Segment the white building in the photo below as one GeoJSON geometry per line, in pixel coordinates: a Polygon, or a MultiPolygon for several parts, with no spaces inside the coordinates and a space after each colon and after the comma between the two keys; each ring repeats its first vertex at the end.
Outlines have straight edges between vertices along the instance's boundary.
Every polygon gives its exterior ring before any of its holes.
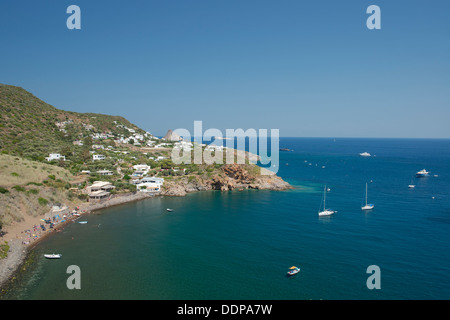
{"type": "Polygon", "coordinates": [[[146,176],[151,168],[149,165],[141,164],[139,165],[134,165],[133,168],[135,170],[132,176],[137,177],[141,177],[146,176]]]}
{"type": "Polygon", "coordinates": [[[164,182],[164,178],[150,177],[143,177],[136,185],[137,190],[141,192],[159,192],[164,182]]]}
{"type": "Polygon", "coordinates": [[[222,151],[227,148],[226,147],[218,145],[212,144],[208,145],[205,149],[205,150],[210,151],[222,151]]]}
{"type": "Polygon", "coordinates": [[[136,185],[137,191],[144,192],[159,192],[161,188],[162,187],[158,184],[154,183],[140,183],[136,185]]]}
{"type": "Polygon", "coordinates": [[[104,160],[105,158],[105,156],[103,155],[98,154],[94,154],[93,157],[94,162],[96,160],[104,160]]]}
{"type": "Polygon", "coordinates": [[[90,186],[86,187],[86,189],[88,192],[89,193],[100,191],[105,191],[109,192],[110,190],[115,188],[110,182],[104,181],[96,181],[90,186]]]}
{"type": "Polygon", "coordinates": [[[113,175],[113,172],[109,170],[99,170],[101,171],[97,171],[97,174],[104,176],[108,176],[113,175]]]}
{"type": "Polygon", "coordinates": [[[193,146],[192,142],[184,141],[179,141],[181,142],[176,142],[174,145],[174,149],[182,149],[184,151],[189,152],[187,151],[192,151],[193,146]]]}
{"type": "Polygon", "coordinates": [[[143,183],[152,183],[156,184],[160,186],[162,186],[164,182],[164,178],[152,177],[143,177],[140,182],[143,183]]]}
{"type": "Polygon", "coordinates": [[[44,158],[48,161],[59,160],[61,160],[65,161],[65,156],[62,155],[58,153],[53,153],[49,154],[49,157],[44,158]]]}
{"type": "Polygon", "coordinates": [[[165,148],[171,145],[172,144],[166,143],[161,143],[159,144],[154,146],[154,148],[165,148]]]}

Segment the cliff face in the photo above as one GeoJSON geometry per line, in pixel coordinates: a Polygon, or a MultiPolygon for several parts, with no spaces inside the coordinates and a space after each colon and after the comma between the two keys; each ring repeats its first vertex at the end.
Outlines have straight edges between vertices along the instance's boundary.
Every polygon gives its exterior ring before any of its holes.
{"type": "Polygon", "coordinates": [[[210,177],[205,179],[201,177],[184,177],[176,181],[166,181],[161,195],[172,196],[184,196],[188,193],[197,191],[214,190],[227,191],[237,189],[258,189],[281,190],[294,189],[291,185],[276,175],[262,175],[259,173],[255,173],[255,166],[234,164],[230,165],[226,165],[221,168],[210,177]]]}

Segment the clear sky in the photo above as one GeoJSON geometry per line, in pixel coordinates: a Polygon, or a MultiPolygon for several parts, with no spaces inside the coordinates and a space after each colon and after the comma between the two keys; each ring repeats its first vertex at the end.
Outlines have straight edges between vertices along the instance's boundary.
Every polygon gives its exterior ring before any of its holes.
{"type": "Polygon", "coordinates": [[[193,132],[193,120],[203,120],[203,128],[234,129],[280,129],[280,136],[329,137],[427,137],[450,138],[450,0],[341,0],[269,0],[111,0],[107,1],[79,0],[1,0],[0,5],[0,82],[23,87],[48,103],[65,110],[120,115],[156,135],[164,135],[168,129],[185,128],[193,132]],[[81,8],[81,30],[68,30],[66,8],[73,3],[81,8]],[[381,8],[381,30],[368,30],[366,8],[373,3],[381,8]]]}

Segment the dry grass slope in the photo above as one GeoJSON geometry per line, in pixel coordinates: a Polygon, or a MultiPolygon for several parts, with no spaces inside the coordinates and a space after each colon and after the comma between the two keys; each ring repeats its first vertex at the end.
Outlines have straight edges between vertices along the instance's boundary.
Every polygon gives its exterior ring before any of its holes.
{"type": "Polygon", "coordinates": [[[0,154],[0,187],[9,188],[18,185],[25,185],[30,182],[41,183],[48,178],[49,175],[55,177],[55,179],[60,179],[68,182],[72,180],[72,174],[67,170],[63,168],[35,161],[28,160],[13,156],[4,154],[0,154]]]}
{"type": "Polygon", "coordinates": [[[73,178],[70,172],[65,169],[43,163],[32,161],[9,155],[0,154],[0,222],[5,225],[9,225],[14,222],[19,222],[23,220],[25,214],[34,217],[44,214],[50,210],[49,206],[53,203],[67,203],[69,200],[64,185],[71,182],[73,178]]]}

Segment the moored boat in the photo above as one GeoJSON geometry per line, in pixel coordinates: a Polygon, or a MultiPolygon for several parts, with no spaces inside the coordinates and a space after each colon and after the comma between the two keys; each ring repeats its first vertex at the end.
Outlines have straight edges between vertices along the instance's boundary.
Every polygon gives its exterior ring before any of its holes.
{"type": "Polygon", "coordinates": [[[323,211],[320,211],[320,207],[319,210],[318,215],[321,216],[326,216],[331,215],[337,212],[337,211],[332,210],[328,209],[326,209],[326,193],[329,188],[327,189],[326,185],[324,188],[323,203],[323,211]]]}
{"type": "Polygon", "coordinates": [[[360,208],[363,210],[370,210],[374,208],[374,204],[369,204],[367,201],[368,189],[368,185],[366,182],[366,190],[365,201],[365,205],[360,208]]]}
{"type": "Polygon", "coordinates": [[[44,257],[48,259],[60,259],[62,256],[62,254],[44,254],[44,257]]]}
{"type": "Polygon", "coordinates": [[[423,169],[421,170],[416,173],[416,177],[424,177],[429,175],[429,172],[427,171],[425,170],[427,169],[423,169]]]}
{"type": "Polygon", "coordinates": [[[363,152],[363,153],[358,154],[363,157],[370,157],[371,155],[371,154],[367,152],[363,152]]]}
{"type": "Polygon", "coordinates": [[[287,272],[287,276],[292,276],[300,272],[300,268],[295,266],[293,266],[288,269],[291,269],[287,272]]]}

